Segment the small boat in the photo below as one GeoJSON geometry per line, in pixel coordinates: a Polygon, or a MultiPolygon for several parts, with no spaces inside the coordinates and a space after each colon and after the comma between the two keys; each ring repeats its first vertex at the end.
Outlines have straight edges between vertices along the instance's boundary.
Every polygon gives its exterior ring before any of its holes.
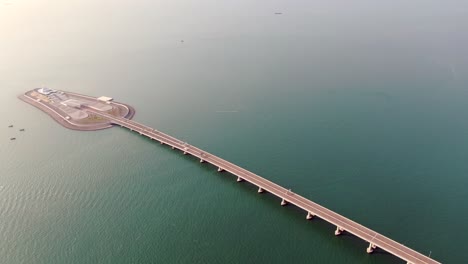
{"type": "Polygon", "coordinates": [[[23,129],[18,130],[20,131],[25,131],[24,127],[23,129]]]}
{"type": "Polygon", "coordinates": [[[14,126],[12,125],[7,126],[10,128],[14,126]]]}
{"type": "Polygon", "coordinates": [[[11,140],[15,140],[17,139],[13,137],[11,138],[9,139],[11,140]]]}
{"type": "Polygon", "coordinates": [[[282,13],[280,12],[277,12],[273,14],[277,15],[282,15],[282,13]]]}

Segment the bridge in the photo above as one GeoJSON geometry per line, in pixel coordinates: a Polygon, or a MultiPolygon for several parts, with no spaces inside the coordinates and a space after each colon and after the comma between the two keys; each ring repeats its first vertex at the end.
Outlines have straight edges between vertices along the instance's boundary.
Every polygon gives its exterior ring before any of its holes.
{"type": "Polygon", "coordinates": [[[201,163],[206,162],[211,164],[218,168],[218,172],[226,171],[237,177],[237,182],[246,181],[258,187],[258,193],[268,192],[276,196],[281,199],[281,206],[292,204],[302,209],[306,212],[306,219],[309,220],[314,217],[318,217],[336,226],[335,235],[339,236],[343,232],[348,232],[368,242],[367,253],[371,253],[377,248],[384,250],[400,258],[408,263],[417,264],[434,264],[438,262],[395,241],[341,215],[320,205],[285,188],[232,163],[164,133],[129,119],[118,117],[88,108],[85,110],[108,119],[114,124],[128,129],[134,131],[151,139],[170,146],[174,149],[180,150],[184,155],[189,154],[199,159],[201,163]]]}

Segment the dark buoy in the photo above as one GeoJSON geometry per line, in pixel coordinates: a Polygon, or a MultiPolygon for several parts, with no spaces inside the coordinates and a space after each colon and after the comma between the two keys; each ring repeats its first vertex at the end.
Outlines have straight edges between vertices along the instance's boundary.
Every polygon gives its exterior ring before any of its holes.
{"type": "Polygon", "coordinates": [[[9,139],[11,140],[15,140],[17,139],[13,137],[11,138],[9,139]]]}

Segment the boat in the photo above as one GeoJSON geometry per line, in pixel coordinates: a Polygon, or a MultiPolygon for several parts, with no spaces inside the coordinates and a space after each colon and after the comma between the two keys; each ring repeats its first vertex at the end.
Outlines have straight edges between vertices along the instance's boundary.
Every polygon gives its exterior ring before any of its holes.
{"type": "Polygon", "coordinates": [[[14,126],[12,125],[7,126],[10,128],[14,126]]]}
{"type": "Polygon", "coordinates": [[[18,130],[20,131],[25,131],[24,127],[23,129],[18,130]]]}
{"type": "Polygon", "coordinates": [[[15,140],[17,139],[13,137],[11,138],[9,139],[11,140],[15,140]]]}

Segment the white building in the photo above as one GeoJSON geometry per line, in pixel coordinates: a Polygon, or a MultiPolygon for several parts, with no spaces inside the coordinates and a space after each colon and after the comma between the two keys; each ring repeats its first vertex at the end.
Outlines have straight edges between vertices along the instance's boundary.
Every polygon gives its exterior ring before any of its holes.
{"type": "Polygon", "coordinates": [[[98,97],[97,100],[108,103],[109,102],[113,100],[113,98],[104,96],[100,96],[102,97],[98,97]]]}
{"type": "Polygon", "coordinates": [[[84,103],[80,101],[73,99],[68,99],[68,100],[61,102],[61,104],[69,107],[77,108],[81,108],[84,103]]]}
{"type": "Polygon", "coordinates": [[[46,87],[41,88],[37,89],[38,92],[44,95],[49,95],[56,92],[57,91],[46,87]]]}

